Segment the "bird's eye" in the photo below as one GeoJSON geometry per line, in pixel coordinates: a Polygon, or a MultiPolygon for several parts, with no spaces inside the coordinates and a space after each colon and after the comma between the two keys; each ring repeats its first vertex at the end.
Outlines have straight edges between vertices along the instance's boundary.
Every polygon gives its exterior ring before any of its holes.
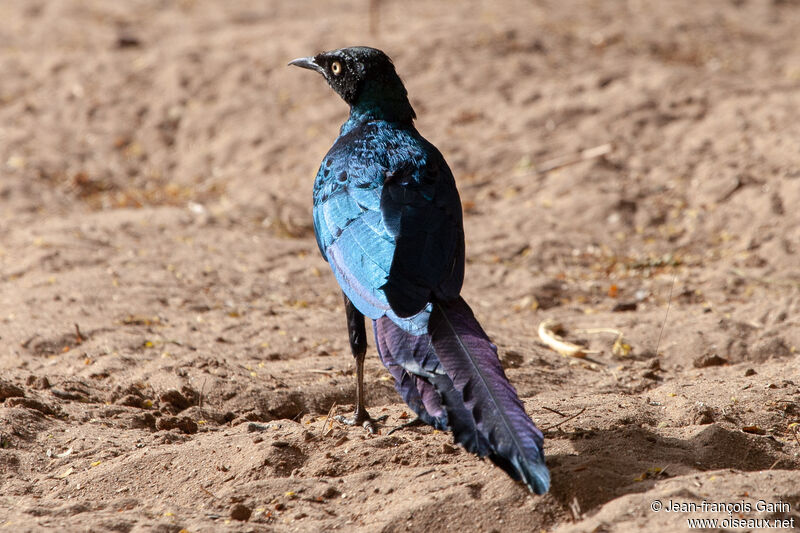
{"type": "Polygon", "coordinates": [[[331,65],[331,70],[333,74],[337,76],[341,73],[342,69],[341,63],[338,61],[334,61],[331,65]]]}

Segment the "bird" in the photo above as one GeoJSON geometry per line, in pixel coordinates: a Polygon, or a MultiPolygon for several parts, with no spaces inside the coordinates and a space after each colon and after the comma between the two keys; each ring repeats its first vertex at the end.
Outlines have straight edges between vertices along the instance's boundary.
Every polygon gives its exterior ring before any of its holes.
{"type": "Polygon", "coordinates": [[[376,48],[360,46],[337,49],[293,60],[288,64],[318,72],[351,109],[334,143],[323,159],[313,185],[313,223],[318,249],[329,264],[342,291],[351,352],[356,362],[356,402],[353,417],[337,417],[343,423],[362,426],[374,434],[381,419],[372,419],[364,402],[364,361],[367,348],[365,317],[371,320],[379,358],[395,380],[395,388],[417,416],[413,422],[451,431],[455,442],[481,458],[486,457],[535,494],[547,493],[551,481],[543,450],[543,435],[533,422],[503,370],[495,347],[461,294],[465,268],[465,243],[461,202],[454,177],[441,152],[418,132],[413,121],[417,118],[406,89],[390,57],[376,48]]]}

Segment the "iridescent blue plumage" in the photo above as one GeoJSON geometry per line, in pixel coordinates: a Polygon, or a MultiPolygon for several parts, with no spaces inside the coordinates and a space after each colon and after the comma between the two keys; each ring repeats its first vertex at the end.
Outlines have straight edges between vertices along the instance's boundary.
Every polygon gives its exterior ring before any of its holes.
{"type": "Polygon", "coordinates": [[[440,152],[419,134],[412,123],[415,116],[404,87],[388,57],[378,50],[358,46],[294,60],[291,64],[318,71],[351,107],[350,117],[323,161],[315,179],[313,219],[317,243],[344,293],[351,345],[357,364],[357,400],[355,417],[344,421],[375,429],[363,403],[363,360],[366,348],[363,316],[372,319],[380,359],[394,377],[399,394],[424,423],[453,432],[455,441],[480,457],[487,457],[538,494],[549,490],[549,477],[542,450],[543,436],[530,419],[501,367],[495,348],[460,295],[464,272],[464,240],[461,205],[453,176],[440,152]]]}
{"type": "Polygon", "coordinates": [[[343,132],[325,157],[315,180],[314,193],[314,225],[320,249],[329,262],[343,291],[363,314],[373,320],[387,315],[404,330],[418,335],[425,331],[433,297],[448,300],[459,296],[464,270],[463,237],[460,202],[452,174],[438,150],[420,136],[415,128],[360,115],[352,118],[341,128],[343,132]]]}

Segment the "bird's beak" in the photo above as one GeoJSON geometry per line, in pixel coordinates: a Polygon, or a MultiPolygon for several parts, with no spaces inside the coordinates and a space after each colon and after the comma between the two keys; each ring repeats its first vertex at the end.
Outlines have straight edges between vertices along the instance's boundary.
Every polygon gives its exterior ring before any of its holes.
{"type": "Polygon", "coordinates": [[[317,71],[322,73],[322,67],[316,63],[314,57],[306,57],[302,58],[298,58],[293,60],[288,63],[289,66],[294,65],[303,68],[317,71]]]}

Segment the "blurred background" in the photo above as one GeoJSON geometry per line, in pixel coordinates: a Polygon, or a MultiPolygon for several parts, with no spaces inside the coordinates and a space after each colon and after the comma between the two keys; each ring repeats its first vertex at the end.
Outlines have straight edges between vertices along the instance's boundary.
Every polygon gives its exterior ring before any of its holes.
{"type": "Polygon", "coordinates": [[[441,149],[455,173],[466,209],[470,258],[515,262],[529,276],[564,274],[565,266],[576,265],[623,273],[672,264],[708,264],[723,259],[732,266],[761,268],[779,277],[793,269],[799,229],[791,206],[799,200],[796,108],[800,81],[800,52],[795,34],[800,18],[798,3],[784,0],[563,2],[531,1],[404,2],[385,0],[297,3],[254,1],[217,2],[196,0],[108,2],[87,0],[17,1],[0,4],[0,162],[2,166],[2,222],[5,228],[65,213],[163,206],[188,207],[257,234],[299,239],[313,252],[309,193],[317,167],[347,116],[347,108],[320,79],[285,67],[289,59],[347,45],[366,44],[382,48],[393,58],[408,87],[421,132],[441,149]]]}
{"type": "MultiPolygon", "coordinates": [[[[264,220],[282,209],[304,211],[286,215],[290,231],[307,231],[308,193],[315,169],[347,113],[320,80],[284,68],[288,59],[346,45],[367,44],[385,49],[395,61],[419,113],[419,129],[443,150],[465,190],[466,199],[477,200],[481,182],[493,181],[492,193],[503,195],[508,187],[496,178],[530,171],[536,163],[613,142],[610,169],[594,169],[604,188],[593,192],[635,198],[643,186],[679,187],[672,201],[688,201],[716,182],[748,171],[760,158],[769,160],[770,170],[778,174],[798,161],[787,159],[793,134],[771,131],[747,141],[790,114],[800,69],[796,39],[797,4],[789,1],[748,0],[717,2],[576,1],[567,3],[540,1],[401,2],[389,0],[299,3],[254,1],[216,2],[195,0],[110,2],[85,0],[9,1],[0,5],[2,56],[0,156],[8,179],[23,177],[27,187],[42,187],[44,198],[14,197],[14,204],[48,198],[47,209],[78,199],[92,209],[165,204],[232,202],[246,215],[264,220]],[[771,109],[772,124],[745,99],[749,96],[771,109]],[[675,150],[695,151],[705,156],[675,160],[675,150]],[[715,166],[715,154],[736,152],[726,164],[715,166]],[[736,97],[718,111],[722,95],[736,97]]],[[[652,204],[634,214],[637,223],[664,216],[671,206],[652,204]]],[[[592,207],[574,201],[570,214],[590,222],[602,219],[592,207]]],[[[531,178],[514,185],[530,200],[542,180],[531,178]]],[[[568,176],[560,181],[565,190],[579,185],[568,176]]]]}

